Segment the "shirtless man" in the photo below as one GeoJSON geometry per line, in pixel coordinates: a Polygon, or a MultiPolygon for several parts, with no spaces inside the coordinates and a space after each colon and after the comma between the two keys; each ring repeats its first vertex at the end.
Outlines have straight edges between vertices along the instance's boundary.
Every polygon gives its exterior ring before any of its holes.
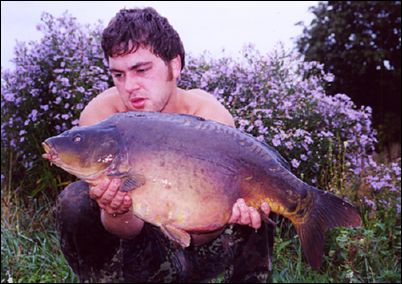
{"type": "MultiPolygon", "coordinates": [[[[235,281],[255,280],[264,281],[263,277],[248,270],[268,270],[267,266],[266,239],[263,233],[258,234],[248,227],[242,226],[234,227],[210,234],[192,235],[193,246],[185,250],[176,246],[167,240],[157,229],[137,218],[131,211],[132,202],[128,193],[119,191],[120,179],[105,179],[100,185],[88,189],[88,185],[81,182],[72,183],[60,195],[57,205],[57,217],[62,249],[71,266],[81,280],[98,281],[202,281],[225,272],[225,279],[235,281]],[[253,267],[247,270],[242,257],[252,261],[253,267]],[[258,253],[250,253],[251,246],[260,246],[258,253]]],[[[184,50],[177,34],[164,18],[151,8],[143,9],[121,10],[109,24],[103,34],[102,43],[115,86],[105,91],[92,100],[83,111],[79,122],[81,126],[95,124],[117,112],[138,111],[153,111],[189,114],[220,122],[234,127],[233,117],[213,96],[201,90],[185,90],[178,88],[176,82],[184,65],[184,50]],[[155,29],[159,32],[159,37],[155,35],[155,29]]],[[[244,200],[239,199],[234,206],[230,222],[249,226],[257,230],[262,225],[260,216],[255,208],[246,206],[244,200]]],[[[264,203],[260,209],[268,216],[270,212],[268,204],[264,203]]]]}

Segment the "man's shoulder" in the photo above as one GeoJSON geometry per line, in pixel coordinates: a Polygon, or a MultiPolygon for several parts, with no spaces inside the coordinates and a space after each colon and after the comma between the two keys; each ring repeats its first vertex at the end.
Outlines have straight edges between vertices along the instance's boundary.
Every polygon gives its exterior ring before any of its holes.
{"type": "Polygon", "coordinates": [[[192,100],[196,99],[196,106],[193,112],[193,114],[207,119],[214,120],[234,127],[234,121],[233,117],[227,109],[211,94],[203,90],[199,89],[193,89],[189,90],[186,90],[192,100]]]}
{"type": "Polygon", "coordinates": [[[80,125],[84,125],[93,124],[102,120],[108,117],[114,113],[124,111],[124,106],[122,103],[117,90],[114,86],[104,91],[91,100],[86,106],[82,112],[80,116],[80,125]]]}
{"type": "Polygon", "coordinates": [[[116,87],[112,87],[108,89],[99,94],[90,101],[89,104],[103,104],[107,103],[108,104],[112,103],[114,105],[118,104],[116,103],[121,101],[120,100],[120,99],[118,91],[116,87]]]}
{"type": "Polygon", "coordinates": [[[201,98],[208,99],[212,100],[217,101],[215,97],[211,94],[205,91],[206,90],[198,89],[188,89],[190,90],[186,90],[186,91],[188,94],[197,96],[201,98]]]}

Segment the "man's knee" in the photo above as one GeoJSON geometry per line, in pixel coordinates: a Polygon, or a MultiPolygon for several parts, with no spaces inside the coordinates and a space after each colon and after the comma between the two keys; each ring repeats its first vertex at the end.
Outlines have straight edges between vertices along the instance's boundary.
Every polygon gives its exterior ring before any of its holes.
{"type": "Polygon", "coordinates": [[[57,229],[60,241],[60,246],[69,264],[82,282],[93,279],[95,283],[100,281],[105,265],[109,268],[109,263],[113,263],[113,258],[117,254],[120,242],[119,238],[107,232],[102,225],[100,218],[100,210],[96,202],[89,197],[89,187],[87,183],[80,181],[71,184],[64,189],[60,194],[56,202],[56,219],[57,229]]]}
{"type": "Polygon", "coordinates": [[[99,209],[94,201],[90,199],[89,194],[89,187],[87,183],[82,181],[78,181],[72,183],[65,188],[60,194],[57,199],[56,204],[56,208],[55,212],[57,221],[63,223],[68,222],[71,226],[80,221],[81,218],[87,218],[91,215],[95,214],[99,216],[99,209]]]}

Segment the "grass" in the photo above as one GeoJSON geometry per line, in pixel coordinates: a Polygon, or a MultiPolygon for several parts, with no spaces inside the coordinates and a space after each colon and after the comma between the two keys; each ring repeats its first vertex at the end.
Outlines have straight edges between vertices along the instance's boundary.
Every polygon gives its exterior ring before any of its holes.
{"type": "MultiPolygon", "coordinates": [[[[386,225],[376,220],[365,218],[365,223],[363,227],[356,229],[339,228],[329,232],[327,238],[326,254],[324,258],[324,263],[319,271],[312,270],[303,259],[298,236],[293,234],[292,228],[283,223],[278,226],[275,238],[274,255],[274,269],[271,282],[278,283],[312,283],[339,282],[360,283],[393,282],[397,283],[401,281],[400,255],[401,247],[401,229],[400,224],[390,224],[386,225]]],[[[2,192],[1,252],[2,256],[1,282],[50,283],[78,283],[77,279],[69,267],[60,250],[55,230],[52,209],[53,202],[43,196],[25,203],[19,202],[14,193],[2,192]]],[[[221,282],[217,279],[211,282],[221,282]]]]}
{"type": "MultiPolygon", "coordinates": [[[[395,209],[382,209],[375,212],[361,208],[363,215],[363,226],[354,229],[338,228],[327,232],[324,261],[319,271],[315,271],[307,264],[303,258],[299,240],[293,229],[286,220],[281,219],[276,229],[274,251],[272,283],[375,283],[379,282],[396,283],[401,283],[401,222],[400,213],[396,213],[395,209]]],[[[69,267],[59,247],[52,208],[54,204],[54,197],[49,197],[43,192],[34,197],[19,196],[17,192],[9,190],[3,183],[1,205],[1,283],[78,283],[78,279],[69,267]]],[[[222,277],[218,277],[210,283],[222,283],[222,277]]]]}
{"type": "Polygon", "coordinates": [[[59,248],[58,241],[54,226],[51,202],[42,196],[40,199],[32,199],[26,204],[21,203],[14,193],[6,192],[2,192],[1,233],[1,283],[78,283],[78,280],[69,267],[59,248]]]}
{"type": "Polygon", "coordinates": [[[369,228],[372,224],[367,224],[360,228],[353,229],[337,228],[327,233],[325,254],[323,264],[319,271],[315,271],[302,260],[302,255],[297,234],[289,238],[283,238],[276,235],[274,251],[274,264],[273,283],[376,283],[380,282],[393,283],[400,283],[401,279],[400,256],[400,226],[395,226],[395,239],[399,240],[399,244],[390,245],[389,239],[383,235],[383,229],[379,228],[369,228]]]}

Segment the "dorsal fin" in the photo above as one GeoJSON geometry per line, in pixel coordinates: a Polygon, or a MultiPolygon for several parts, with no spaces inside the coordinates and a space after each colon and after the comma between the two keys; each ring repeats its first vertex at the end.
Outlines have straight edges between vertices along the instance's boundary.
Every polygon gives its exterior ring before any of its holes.
{"type": "Polygon", "coordinates": [[[281,155],[275,148],[264,142],[259,141],[264,147],[268,148],[268,149],[272,155],[282,166],[288,170],[292,169],[291,168],[289,162],[282,157],[281,155]]]}

